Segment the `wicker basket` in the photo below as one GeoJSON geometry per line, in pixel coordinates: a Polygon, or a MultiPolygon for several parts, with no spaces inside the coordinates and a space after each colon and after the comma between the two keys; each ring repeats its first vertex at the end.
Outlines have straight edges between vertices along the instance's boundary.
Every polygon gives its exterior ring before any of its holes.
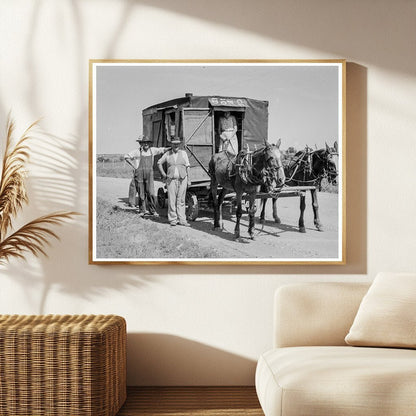
{"type": "Polygon", "coordinates": [[[0,315],[0,415],[30,415],[104,416],[115,415],[126,399],[126,324],[124,319],[118,316],[110,315],[48,315],[40,316],[0,315]]]}

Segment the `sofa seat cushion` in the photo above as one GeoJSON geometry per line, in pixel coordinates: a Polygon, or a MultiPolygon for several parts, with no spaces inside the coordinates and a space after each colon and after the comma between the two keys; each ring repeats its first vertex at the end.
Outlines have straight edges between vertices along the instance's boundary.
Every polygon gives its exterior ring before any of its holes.
{"type": "Polygon", "coordinates": [[[309,347],[280,348],[268,351],[260,357],[256,372],[256,388],[260,403],[266,416],[312,416],[316,415],[341,416],[411,416],[416,415],[416,351],[409,349],[394,349],[341,346],[309,347]]]}

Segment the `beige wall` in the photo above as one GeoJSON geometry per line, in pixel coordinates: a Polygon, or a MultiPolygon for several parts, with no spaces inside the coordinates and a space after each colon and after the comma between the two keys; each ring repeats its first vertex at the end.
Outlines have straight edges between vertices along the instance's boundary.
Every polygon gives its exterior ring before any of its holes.
{"type": "Polygon", "coordinates": [[[33,120],[43,117],[41,125],[44,132],[33,145],[30,178],[30,205],[22,219],[59,209],[74,209],[85,214],[72,224],[60,229],[61,241],[49,249],[49,259],[29,258],[27,262],[14,262],[0,269],[0,313],[114,313],[124,316],[128,323],[128,384],[252,384],[255,362],[259,354],[272,346],[272,294],[280,284],[304,281],[364,281],[373,279],[378,271],[415,271],[416,264],[416,222],[413,217],[416,206],[416,53],[416,2],[408,0],[379,0],[247,1],[75,0],[3,0],[0,6],[0,125],[4,126],[10,108],[20,132],[33,120]],[[348,59],[347,196],[347,228],[348,262],[347,266],[187,267],[88,266],[87,262],[88,216],[88,62],[90,58],[274,58],[344,58],[348,59]]]}

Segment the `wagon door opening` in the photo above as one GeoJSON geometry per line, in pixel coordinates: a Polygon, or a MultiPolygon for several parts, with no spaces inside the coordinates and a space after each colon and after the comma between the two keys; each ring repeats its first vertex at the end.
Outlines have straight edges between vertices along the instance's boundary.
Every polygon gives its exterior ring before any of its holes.
{"type": "Polygon", "coordinates": [[[214,136],[215,152],[218,152],[220,144],[220,133],[219,129],[220,125],[220,118],[224,116],[226,112],[230,112],[230,115],[234,117],[236,121],[237,129],[236,133],[238,145],[238,149],[234,149],[237,151],[241,150],[244,146],[244,123],[246,111],[248,104],[246,98],[216,97],[210,97],[208,101],[212,107],[214,115],[213,114],[214,124],[214,136]]]}
{"type": "Polygon", "coordinates": [[[219,150],[221,140],[220,137],[219,126],[220,122],[219,121],[221,117],[223,117],[226,111],[229,111],[231,116],[235,117],[237,125],[237,130],[236,134],[238,143],[238,149],[236,149],[237,152],[241,150],[243,146],[243,139],[244,123],[245,113],[244,109],[238,109],[237,111],[233,111],[229,109],[223,110],[214,109],[214,120],[215,142],[215,152],[218,152],[219,150]]]}

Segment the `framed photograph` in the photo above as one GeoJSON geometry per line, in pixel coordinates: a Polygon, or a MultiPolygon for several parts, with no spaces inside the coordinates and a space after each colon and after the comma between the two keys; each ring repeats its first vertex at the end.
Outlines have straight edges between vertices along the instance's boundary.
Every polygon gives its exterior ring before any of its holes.
{"type": "Polygon", "coordinates": [[[89,108],[89,264],[345,264],[345,148],[345,60],[279,60],[211,61],[90,60],[89,108]]]}

